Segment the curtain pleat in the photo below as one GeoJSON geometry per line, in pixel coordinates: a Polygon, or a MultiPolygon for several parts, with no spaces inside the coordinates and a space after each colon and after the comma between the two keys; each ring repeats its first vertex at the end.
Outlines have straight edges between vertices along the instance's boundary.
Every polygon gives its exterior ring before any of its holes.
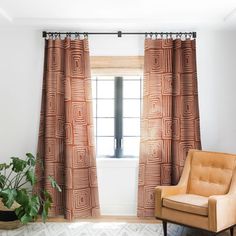
{"type": "Polygon", "coordinates": [[[138,216],[154,216],[154,207],[155,201],[154,190],[156,186],[176,184],[180,178],[186,157],[189,149],[201,149],[198,100],[196,61],[196,51],[195,40],[167,39],[145,39],[145,45],[144,70],[143,109],[141,121],[141,132],[140,155],[139,172],[138,195],[138,216]]]}
{"type": "Polygon", "coordinates": [[[94,139],[93,134],[93,124],[91,86],[88,40],[86,39],[81,40],[66,38],[64,40],[58,39],[49,39],[45,41],[45,57],[44,70],[40,124],[38,147],[38,154],[44,165],[44,171],[38,163],[36,169],[38,183],[35,188],[36,192],[43,188],[47,190],[52,194],[53,200],[53,205],[49,212],[51,216],[63,215],[69,220],[86,217],[99,215],[99,207],[94,139]],[[49,175],[53,176],[62,189],[61,193],[52,188],[47,177],[49,175]]]}

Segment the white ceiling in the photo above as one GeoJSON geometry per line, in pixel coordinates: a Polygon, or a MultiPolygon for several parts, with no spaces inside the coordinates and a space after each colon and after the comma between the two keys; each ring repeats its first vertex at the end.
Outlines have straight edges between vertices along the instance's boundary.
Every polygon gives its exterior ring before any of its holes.
{"type": "Polygon", "coordinates": [[[0,0],[0,27],[31,27],[41,29],[75,29],[88,31],[94,30],[98,31],[107,30],[115,30],[131,31],[137,30],[141,31],[172,30],[197,30],[206,28],[219,29],[225,29],[236,30],[236,0],[82,0],[0,0]]]}

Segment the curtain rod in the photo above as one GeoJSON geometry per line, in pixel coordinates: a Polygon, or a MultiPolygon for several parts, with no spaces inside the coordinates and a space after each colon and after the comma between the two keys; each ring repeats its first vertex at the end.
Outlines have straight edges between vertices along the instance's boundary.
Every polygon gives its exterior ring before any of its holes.
{"type": "Polygon", "coordinates": [[[122,37],[122,35],[145,35],[145,36],[149,35],[153,36],[151,35],[169,36],[174,36],[172,35],[180,36],[184,35],[185,36],[189,36],[193,38],[196,38],[196,32],[124,32],[120,31],[116,32],[51,32],[43,31],[42,33],[42,37],[45,38],[48,36],[53,36],[70,35],[68,36],[75,35],[75,36],[82,35],[117,35],[118,37],[122,37]]]}

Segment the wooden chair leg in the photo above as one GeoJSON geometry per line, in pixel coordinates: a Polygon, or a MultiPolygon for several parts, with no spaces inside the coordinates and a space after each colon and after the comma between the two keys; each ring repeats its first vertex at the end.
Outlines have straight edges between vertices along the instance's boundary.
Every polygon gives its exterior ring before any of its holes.
{"type": "Polygon", "coordinates": [[[163,230],[164,236],[167,236],[167,222],[166,221],[162,221],[163,230]]]}
{"type": "Polygon", "coordinates": [[[233,236],[234,234],[234,227],[231,227],[230,230],[230,236],[233,236]]]}

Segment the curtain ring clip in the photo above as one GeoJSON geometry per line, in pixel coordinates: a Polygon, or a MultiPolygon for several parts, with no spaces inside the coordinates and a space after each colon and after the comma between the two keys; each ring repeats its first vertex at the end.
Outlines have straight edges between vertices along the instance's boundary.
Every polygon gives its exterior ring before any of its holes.
{"type": "Polygon", "coordinates": [[[75,39],[79,39],[80,37],[79,33],[77,31],[75,34],[75,39]]]}

